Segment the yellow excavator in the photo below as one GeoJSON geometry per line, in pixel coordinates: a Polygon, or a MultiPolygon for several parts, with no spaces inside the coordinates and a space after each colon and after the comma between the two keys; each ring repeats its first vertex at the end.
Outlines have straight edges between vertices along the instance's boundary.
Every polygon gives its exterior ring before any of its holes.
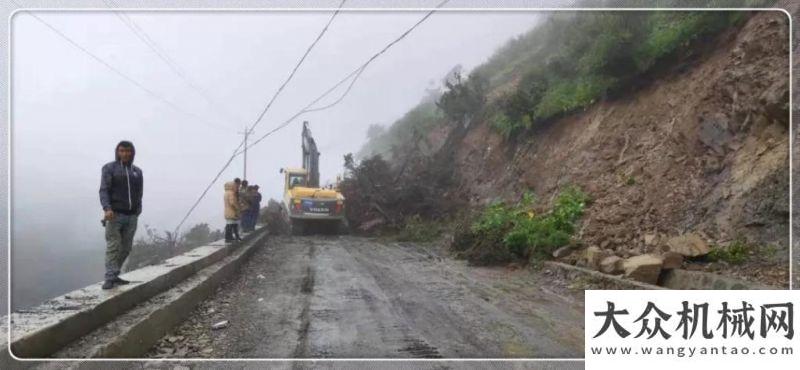
{"type": "Polygon", "coordinates": [[[308,122],[304,120],[301,138],[302,158],[302,168],[281,168],[280,173],[284,174],[284,187],[283,206],[284,216],[289,224],[292,235],[302,235],[309,231],[318,230],[338,233],[343,232],[346,227],[346,222],[344,209],[345,203],[345,197],[337,190],[338,184],[325,188],[319,186],[319,153],[315,142],[308,127],[308,122]]]}

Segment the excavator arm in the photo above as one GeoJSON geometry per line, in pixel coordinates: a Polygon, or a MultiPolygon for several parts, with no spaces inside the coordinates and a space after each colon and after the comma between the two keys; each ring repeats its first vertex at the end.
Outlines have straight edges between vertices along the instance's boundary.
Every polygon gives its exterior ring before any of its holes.
{"type": "Polygon", "coordinates": [[[310,130],[308,127],[308,121],[303,121],[303,129],[301,137],[302,155],[302,166],[308,173],[308,187],[316,188],[319,187],[319,152],[310,130]]]}

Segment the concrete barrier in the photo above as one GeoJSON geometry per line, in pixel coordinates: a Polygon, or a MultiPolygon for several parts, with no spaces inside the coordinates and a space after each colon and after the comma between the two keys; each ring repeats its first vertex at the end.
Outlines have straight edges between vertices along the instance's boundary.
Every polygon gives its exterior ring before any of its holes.
{"type": "MultiPolygon", "coordinates": [[[[238,246],[252,244],[265,235],[266,230],[262,228],[245,236],[245,241],[239,245],[226,246],[223,241],[218,241],[166,260],[161,264],[149,266],[122,274],[124,278],[131,281],[130,285],[119,286],[110,290],[102,290],[100,282],[47,301],[41,305],[27,310],[20,310],[10,315],[11,323],[10,331],[11,341],[10,348],[14,356],[21,358],[46,358],[63,347],[121,315],[135,306],[171,288],[213,264],[217,263],[236,251],[238,246]]],[[[7,337],[2,337],[0,343],[3,347],[8,348],[7,337]]],[[[4,327],[8,324],[8,317],[2,318],[4,327]]],[[[11,356],[7,350],[3,350],[3,357],[11,356]]],[[[1,363],[11,358],[0,358],[1,363]]]]}
{"type": "Polygon", "coordinates": [[[706,272],[675,269],[662,271],[659,280],[659,286],[640,282],[613,275],[606,274],[601,272],[553,261],[548,261],[544,264],[551,272],[570,280],[581,278],[594,285],[596,289],[666,289],[689,290],[745,290],[780,289],[762,284],[706,272]]]}
{"type": "Polygon", "coordinates": [[[131,310],[121,315],[114,320],[54,354],[53,358],[137,358],[142,356],[166,334],[186,319],[187,315],[203,300],[210,296],[223,281],[233,276],[252,253],[263,243],[264,239],[256,239],[252,243],[248,243],[220,261],[206,268],[167,291],[139,304],[131,310]]]}
{"type": "Polygon", "coordinates": [[[568,280],[573,280],[581,278],[595,286],[593,289],[624,290],[631,290],[666,289],[658,286],[627,279],[617,276],[606,274],[601,272],[553,261],[547,261],[543,263],[548,270],[568,280]]]}
{"type": "Polygon", "coordinates": [[[693,271],[678,269],[663,272],[660,281],[663,286],[672,289],[699,290],[758,290],[781,289],[762,284],[702,271],[693,271]]]}

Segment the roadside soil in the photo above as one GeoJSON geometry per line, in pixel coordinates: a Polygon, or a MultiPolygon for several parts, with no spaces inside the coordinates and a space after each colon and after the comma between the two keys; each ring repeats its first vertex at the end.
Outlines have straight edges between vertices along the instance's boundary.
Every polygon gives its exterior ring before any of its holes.
{"type": "MultiPolygon", "coordinates": [[[[544,209],[565,186],[576,185],[592,197],[576,236],[585,247],[595,246],[623,258],[662,251],[668,239],[685,234],[696,234],[713,247],[724,248],[738,241],[750,244],[753,253],[743,265],[715,265],[704,269],[785,289],[789,282],[789,109],[788,105],[789,67],[788,18],[782,12],[763,12],[755,14],[740,28],[730,30],[694,54],[642,81],[643,88],[628,95],[599,102],[585,111],[574,113],[538,126],[509,141],[492,129],[490,122],[474,122],[463,139],[453,143],[458,186],[450,192],[454,199],[465,199],[477,207],[499,200],[516,201],[527,191],[535,193],[544,209]]],[[[574,261],[583,253],[580,248],[565,260],[574,261]]]]}

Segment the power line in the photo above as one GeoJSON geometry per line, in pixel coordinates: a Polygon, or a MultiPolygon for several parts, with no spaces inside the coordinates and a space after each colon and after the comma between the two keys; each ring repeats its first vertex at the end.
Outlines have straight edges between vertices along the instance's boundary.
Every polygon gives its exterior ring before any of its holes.
{"type": "MultiPolygon", "coordinates": [[[[335,18],[339,13],[346,0],[342,0],[337,9],[332,15],[326,24],[306,50],[294,67],[289,75],[276,91],[250,128],[247,129],[247,132],[252,132],[262,119],[280,94],[294,76],[311,51],[324,35],[335,18]]],[[[178,231],[188,218],[213,185],[232,162],[238,154],[239,149],[247,145],[244,139],[233,151],[231,155],[225,164],[208,185],[177,226],[174,231],[176,235],[178,231]]]]}
{"type": "MultiPolygon", "coordinates": [[[[350,73],[313,101],[294,115],[272,130],[268,132],[253,143],[248,148],[257,144],[267,137],[290,124],[295,119],[304,113],[331,108],[343,100],[368,65],[409,34],[432,15],[436,11],[450,1],[448,0],[443,0],[410,28],[371,57],[367,61],[350,73]],[[332,103],[326,106],[318,108],[312,108],[312,106],[324,98],[346,82],[352,78],[353,79],[348,87],[342,96],[332,103]]],[[[175,234],[206,194],[237,155],[242,153],[238,151],[242,147],[242,143],[235,149],[233,154],[219,171],[184,217],[175,230],[175,234]]],[[[263,116],[263,112],[259,119],[263,116]]]]}
{"type": "Polygon", "coordinates": [[[230,118],[233,117],[234,121],[239,121],[239,119],[221,104],[212,99],[206,90],[194,83],[183,70],[169,55],[166,51],[162,48],[130,17],[124,12],[117,9],[118,5],[112,0],[103,0],[112,11],[129,30],[143,43],[163,62],[168,66],[170,70],[182,80],[187,86],[193,90],[209,104],[230,118]]]}
{"type": "Polygon", "coordinates": [[[333,20],[340,11],[346,0],[342,0],[337,9],[317,37],[307,49],[299,61],[295,66],[288,77],[278,89],[254,123],[250,129],[251,131],[258,125],[274,102],[278,96],[295,74],[300,66],[309,54],[310,52],[326,32],[333,20]]]}
{"type": "Polygon", "coordinates": [[[389,49],[404,38],[425,21],[437,10],[446,4],[450,0],[442,0],[438,5],[402,34],[376,53],[360,66],[351,72],[331,88],[309,104],[289,119],[274,129],[266,133],[251,144],[248,148],[255,146],[264,139],[279,130],[285,127],[302,114],[319,111],[331,108],[341,102],[351,90],[358,79],[367,67],[375,60],[383,54],[389,49]],[[346,82],[352,77],[352,81],[342,95],[338,99],[331,103],[322,107],[312,108],[313,105],[317,103],[334,90],[346,82]]]}
{"type": "MultiPolygon", "coordinates": [[[[256,145],[263,140],[274,133],[287,126],[298,117],[306,113],[311,112],[318,111],[330,108],[334,106],[340,102],[352,88],[364,69],[363,67],[350,73],[332,87],[319,96],[314,100],[281,124],[273,129],[269,131],[251,144],[246,149],[256,145]],[[344,94],[331,104],[318,108],[310,108],[316,104],[325,97],[330,94],[347,81],[352,78],[352,80],[348,86],[344,94]]],[[[237,156],[243,152],[237,152],[237,156]]]]}
{"type": "MultiPolygon", "coordinates": [[[[217,125],[196,114],[188,112],[178,106],[155,92],[113,66],[72,39],[53,25],[47,22],[37,15],[29,11],[25,11],[38,21],[50,29],[70,44],[84,53],[97,62],[101,64],[122,78],[143,91],[151,97],[156,99],[167,105],[176,111],[194,118],[212,127],[223,130],[228,130],[223,127],[217,125]]],[[[13,0],[11,1],[20,6],[13,0]]]]}

